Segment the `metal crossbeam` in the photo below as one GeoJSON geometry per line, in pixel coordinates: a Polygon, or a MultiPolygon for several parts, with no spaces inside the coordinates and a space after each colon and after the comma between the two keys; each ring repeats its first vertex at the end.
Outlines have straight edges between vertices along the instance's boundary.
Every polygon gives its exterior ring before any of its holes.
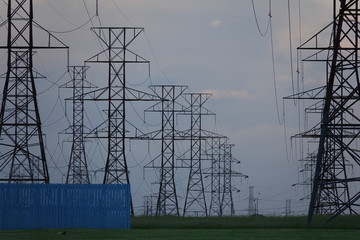
{"type": "Polygon", "coordinates": [[[66,183],[79,184],[89,184],[90,181],[87,163],[85,151],[84,130],[84,103],[83,96],[86,88],[94,88],[95,86],[87,81],[86,80],[86,72],[89,67],[85,66],[70,66],[69,71],[72,80],[59,87],[62,88],[68,88],[72,89],[73,95],[71,99],[72,101],[73,119],[72,126],[60,133],[69,134],[73,135],[71,141],[72,145],[66,178],[66,183]]]}
{"type": "Polygon", "coordinates": [[[35,78],[38,74],[33,70],[33,59],[34,49],[43,48],[68,48],[51,34],[37,24],[33,20],[33,0],[11,1],[7,2],[8,8],[8,18],[5,24],[7,24],[7,39],[8,41],[6,46],[0,46],[1,49],[7,49],[7,70],[0,115],[0,181],[10,182],[49,183],[49,177],[39,111],[37,95],[35,83],[35,78]],[[43,45],[39,44],[35,45],[34,36],[35,30],[39,35],[44,34],[48,36],[49,41],[43,45]]]}
{"type": "Polygon", "coordinates": [[[321,214],[338,215],[342,213],[355,214],[359,212],[357,199],[358,191],[354,186],[360,182],[358,177],[348,178],[349,174],[347,170],[348,161],[355,166],[360,166],[359,155],[357,151],[356,139],[360,137],[358,129],[360,122],[358,116],[358,112],[353,113],[353,109],[358,110],[359,102],[360,82],[358,70],[359,53],[359,5],[358,0],[340,0],[340,7],[337,15],[334,19],[333,25],[332,42],[328,52],[328,58],[326,61],[329,70],[328,75],[325,98],[320,129],[319,145],[317,155],[315,172],[314,176],[308,216],[308,222],[311,222],[314,214],[321,214]]]}
{"type": "MultiPolygon", "coordinates": [[[[126,148],[125,144],[126,132],[126,101],[157,101],[161,100],[154,95],[132,89],[127,87],[126,72],[128,64],[149,64],[149,62],[130,50],[130,46],[135,40],[144,30],[143,28],[129,27],[93,27],[92,30],[99,39],[107,47],[102,51],[85,61],[88,63],[100,63],[107,64],[108,68],[108,82],[106,87],[93,91],[84,94],[83,99],[86,101],[106,101],[108,105],[108,109],[106,109],[107,119],[104,130],[108,142],[107,147],[107,158],[103,183],[106,184],[130,184],[129,174],[125,152],[126,148]]],[[[134,214],[133,206],[131,204],[131,214],[134,214]]],[[[99,128],[95,129],[96,133],[99,128]]]]}
{"type": "MultiPolygon", "coordinates": [[[[154,132],[155,135],[161,135],[161,153],[159,157],[161,158],[160,171],[160,183],[158,196],[156,210],[156,215],[174,215],[179,216],[179,211],[178,200],[174,176],[175,172],[175,137],[176,133],[175,128],[175,113],[179,111],[178,106],[176,102],[179,97],[184,93],[188,86],[174,85],[153,85],[149,87],[162,101],[146,110],[148,112],[161,112],[162,125],[161,130],[154,132]],[[156,110],[160,103],[160,111],[156,110]]],[[[152,166],[156,169],[153,159],[152,166]]]]}

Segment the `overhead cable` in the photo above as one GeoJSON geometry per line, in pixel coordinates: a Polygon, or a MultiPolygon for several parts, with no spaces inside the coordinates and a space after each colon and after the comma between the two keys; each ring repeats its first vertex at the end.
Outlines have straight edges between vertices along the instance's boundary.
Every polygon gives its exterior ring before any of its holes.
{"type": "Polygon", "coordinates": [[[263,32],[260,27],[256,11],[255,7],[254,0],[252,0],[252,6],[255,20],[257,28],[261,36],[265,37],[267,34],[270,26],[271,12],[271,0],[269,0],[269,7],[268,22],[267,22],[265,31],[263,32]]]}

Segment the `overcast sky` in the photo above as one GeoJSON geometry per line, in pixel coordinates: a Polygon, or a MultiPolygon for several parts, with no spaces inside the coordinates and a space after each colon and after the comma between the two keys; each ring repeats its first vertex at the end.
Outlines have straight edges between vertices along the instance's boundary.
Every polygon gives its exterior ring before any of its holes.
{"type": "MultiPolygon", "coordinates": [[[[134,78],[128,81],[139,89],[148,91],[147,86],[153,84],[166,84],[187,85],[190,92],[210,92],[214,95],[207,103],[207,108],[216,113],[216,119],[208,119],[206,125],[210,130],[229,137],[231,142],[235,144],[232,155],[242,162],[240,171],[250,177],[246,180],[234,179],[234,186],[242,191],[234,195],[235,207],[238,214],[245,214],[248,206],[248,186],[255,186],[255,193],[259,200],[260,213],[269,214],[280,214],[284,213],[285,199],[293,200],[293,212],[306,214],[306,201],[299,201],[305,194],[303,188],[291,186],[301,181],[298,159],[299,152],[294,143],[290,142],[290,137],[299,131],[299,126],[303,130],[303,119],[299,125],[298,108],[290,101],[285,103],[284,108],[282,98],[297,92],[297,46],[332,21],[332,0],[290,0],[290,9],[287,0],[271,0],[272,31],[267,29],[269,18],[269,1],[253,0],[261,35],[257,26],[251,0],[99,0],[98,10],[99,16],[94,18],[96,10],[96,0],[34,0],[35,21],[50,31],[70,47],[70,65],[82,65],[85,60],[101,51],[100,43],[89,30],[91,26],[133,26],[145,28],[145,34],[139,37],[134,45],[134,51],[151,62],[150,78],[148,79],[147,66],[134,69],[134,78]],[[275,83],[273,75],[272,46],[274,55],[275,83]],[[273,36],[273,46],[271,42],[271,32],[273,36]]],[[[35,57],[36,69],[48,78],[37,80],[40,110],[48,149],[50,172],[58,182],[62,173],[66,174],[66,163],[70,145],[62,142],[65,137],[56,134],[68,126],[64,111],[64,98],[72,94],[67,90],[58,90],[58,86],[70,80],[68,75],[63,75],[66,70],[66,51],[39,51],[35,57]],[[64,147],[64,155],[59,151],[60,147],[64,147]]],[[[146,180],[143,176],[143,166],[151,160],[149,155],[145,152],[141,161],[129,163],[133,184],[132,189],[135,196],[137,211],[140,211],[142,196],[157,191],[158,185],[150,184],[156,179],[145,171],[146,180]]],[[[306,64],[300,71],[304,78],[303,89],[322,85],[325,78],[325,68],[306,64]]],[[[102,66],[91,65],[87,80],[98,86],[106,86],[106,72],[102,66]]],[[[2,51],[0,61],[1,72],[5,72],[6,60],[6,52],[2,51]]],[[[6,5],[0,0],[0,19],[6,19],[6,5]]],[[[97,144],[90,142],[87,146],[90,155],[95,155],[97,144]]],[[[180,197],[186,187],[186,176],[182,181],[179,192],[180,197]]],[[[7,30],[3,27],[1,31],[1,44],[6,45],[4,35],[7,30]]],[[[101,110],[89,109],[89,115],[96,114],[101,115],[101,110]]],[[[149,105],[141,105],[136,107],[141,111],[149,105]]],[[[91,170],[95,170],[98,164],[91,165],[91,170]]],[[[69,102],[66,107],[71,117],[69,102]]],[[[136,142],[130,152],[136,147],[136,142]]]]}

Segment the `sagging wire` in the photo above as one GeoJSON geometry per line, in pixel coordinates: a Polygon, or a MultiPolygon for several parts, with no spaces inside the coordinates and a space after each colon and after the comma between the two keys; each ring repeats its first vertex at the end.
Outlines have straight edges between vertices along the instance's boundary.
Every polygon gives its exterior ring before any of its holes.
{"type": "Polygon", "coordinates": [[[279,125],[281,125],[283,124],[280,117],[280,113],[278,99],[277,87],[276,72],[275,64],[274,47],[273,34],[272,19],[271,8],[270,10],[270,31],[271,49],[272,69],[273,75],[273,79],[275,98],[276,106],[278,121],[279,125]]]}
{"type": "Polygon", "coordinates": [[[270,25],[271,13],[271,0],[269,0],[269,10],[268,21],[266,25],[266,29],[265,32],[262,32],[259,24],[258,18],[256,12],[254,1],[255,0],[252,0],[252,6],[254,15],[257,28],[261,36],[264,37],[266,36],[269,30],[270,25]]]}
{"type": "MultiPolygon", "coordinates": [[[[291,72],[292,90],[293,96],[295,93],[295,87],[294,78],[293,65],[293,61],[292,44],[292,37],[291,20],[291,11],[290,0],[288,0],[288,22],[289,40],[289,46],[290,60],[291,72]]],[[[296,107],[296,101],[294,98],[294,104],[296,107]]]]}

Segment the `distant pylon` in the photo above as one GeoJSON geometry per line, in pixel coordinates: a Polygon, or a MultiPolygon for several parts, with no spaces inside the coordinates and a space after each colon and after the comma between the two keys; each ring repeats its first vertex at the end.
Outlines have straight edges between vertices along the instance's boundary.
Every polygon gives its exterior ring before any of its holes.
{"type": "Polygon", "coordinates": [[[152,165],[148,168],[157,168],[160,172],[159,190],[157,202],[156,215],[174,215],[179,216],[179,211],[178,198],[176,190],[175,178],[175,141],[178,136],[175,127],[175,114],[183,111],[183,106],[179,106],[177,102],[178,98],[184,93],[188,86],[176,85],[153,85],[149,87],[162,101],[147,109],[146,112],[161,112],[161,130],[148,134],[151,139],[156,139],[161,140],[161,152],[159,156],[161,161],[160,166],[155,165],[155,160],[157,159],[152,160],[152,165]]]}
{"type": "Polygon", "coordinates": [[[188,94],[184,94],[186,100],[189,105],[187,112],[187,109],[181,114],[186,115],[190,115],[190,169],[183,213],[184,216],[189,215],[194,215],[190,213],[196,213],[196,216],[208,216],[205,194],[205,190],[203,180],[202,166],[203,156],[203,151],[202,147],[204,140],[202,125],[202,120],[203,116],[208,115],[216,115],[203,107],[205,103],[211,96],[211,94],[205,93],[190,93],[188,94]]]}
{"type": "MultiPolygon", "coordinates": [[[[49,177],[42,131],[35,82],[35,78],[41,76],[34,71],[33,66],[33,57],[35,49],[43,48],[67,48],[62,44],[53,47],[53,39],[59,44],[60,42],[49,33],[42,28],[34,28],[33,13],[33,1],[29,0],[15,1],[9,0],[7,4],[8,8],[7,31],[7,45],[0,48],[8,50],[7,63],[7,70],[0,115],[0,181],[30,183],[49,183],[49,177]],[[33,37],[35,29],[46,34],[48,40],[47,45],[35,45],[33,37]]],[[[41,37],[39,33],[36,37],[41,37]]]]}
{"type": "Polygon", "coordinates": [[[285,209],[285,216],[291,216],[292,212],[291,214],[291,200],[289,199],[286,200],[285,209]]]}
{"type": "Polygon", "coordinates": [[[149,196],[144,196],[144,215],[147,216],[153,216],[155,215],[156,205],[155,206],[157,196],[153,195],[147,195],[149,196]]]}
{"type": "Polygon", "coordinates": [[[87,88],[91,88],[96,87],[90,83],[86,79],[86,72],[89,67],[85,66],[70,66],[69,70],[72,80],[65,84],[59,87],[62,88],[70,88],[73,90],[73,94],[72,98],[66,100],[72,100],[73,118],[72,126],[61,133],[72,134],[72,146],[71,150],[70,157],[66,179],[66,184],[89,184],[90,180],[88,168],[85,151],[84,132],[84,99],[83,101],[84,90],[87,88]]]}
{"type": "Polygon", "coordinates": [[[235,214],[232,192],[232,159],[233,161],[232,150],[234,144],[230,144],[228,143],[224,145],[225,149],[223,164],[223,186],[222,199],[221,203],[222,207],[221,209],[222,211],[221,215],[229,215],[234,216],[235,214]]]}
{"type": "Polygon", "coordinates": [[[256,204],[255,200],[256,202],[254,195],[254,186],[249,186],[249,198],[248,211],[248,215],[252,216],[256,214],[256,204]]]}
{"type": "Polygon", "coordinates": [[[209,210],[209,216],[222,216],[222,206],[221,202],[222,196],[222,188],[223,186],[221,180],[223,176],[222,168],[221,163],[223,163],[224,155],[225,154],[224,149],[225,145],[227,142],[227,138],[219,136],[220,137],[215,137],[207,139],[210,151],[209,153],[211,161],[211,198],[209,210]]]}

